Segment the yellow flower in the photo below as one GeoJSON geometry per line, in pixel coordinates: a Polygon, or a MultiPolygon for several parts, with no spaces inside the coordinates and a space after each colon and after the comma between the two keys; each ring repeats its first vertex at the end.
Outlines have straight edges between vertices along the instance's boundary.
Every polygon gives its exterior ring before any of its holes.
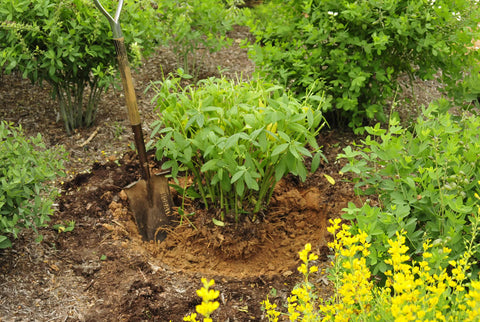
{"type": "Polygon", "coordinates": [[[196,318],[197,316],[197,314],[196,313],[192,313],[192,314],[183,318],[183,321],[193,322],[197,322],[196,318]]]}
{"type": "Polygon", "coordinates": [[[309,256],[308,260],[310,261],[314,261],[318,259],[318,255],[311,253],[309,256]]]}
{"type": "Polygon", "coordinates": [[[306,275],[308,273],[307,271],[307,267],[303,262],[297,269],[302,275],[306,275]]]}
{"type": "Polygon", "coordinates": [[[311,250],[311,244],[309,243],[307,243],[302,251],[299,252],[299,256],[301,261],[305,263],[306,263],[308,259],[307,259],[308,254],[311,250]]]}
{"type": "Polygon", "coordinates": [[[446,321],[445,317],[443,316],[442,312],[438,311],[437,311],[435,315],[436,319],[442,321],[446,321]]]}
{"type": "Polygon", "coordinates": [[[216,299],[219,295],[219,291],[214,290],[210,290],[206,288],[201,288],[201,289],[196,291],[197,295],[203,299],[206,302],[216,299]]]}
{"type": "Polygon", "coordinates": [[[432,253],[426,252],[425,252],[422,254],[423,258],[428,259],[426,258],[431,258],[433,256],[432,253]]]}
{"type": "Polygon", "coordinates": [[[207,317],[216,310],[219,306],[219,302],[215,301],[216,302],[202,302],[201,304],[196,306],[196,311],[200,314],[206,317],[207,317]]]}
{"type": "Polygon", "coordinates": [[[339,230],[340,226],[338,225],[341,223],[341,219],[337,218],[335,219],[329,219],[329,224],[330,222],[331,226],[327,227],[327,231],[331,233],[331,234],[335,234],[336,231],[339,230]]]}
{"type": "MultiPolygon", "coordinates": [[[[219,306],[219,302],[215,301],[213,302],[219,295],[219,291],[208,289],[215,284],[214,280],[212,278],[209,282],[204,278],[201,279],[203,286],[202,288],[196,291],[197,295],[202,298],[202,303],[196,306],[196,312],[200,314],[204,317],[204,322],[211,321],[210,316],[219,306]]],[[[189,321],[196,322],[196,318],[197,314],[195,313],[191,315],[184,318],[184,321],[189,321]]]]}
{"type": "Polygon", "coordinates": [[[273,123],[269,123],[266,127],[266,131],[271,133],[267,133],[267,138],[272,141],[276,139],[277,138],[273,135],[276,133],[277,127],[277,122],[273,123]]]}
{"type": "Polygon", "coordinates": [[[267,299],[261,303],[265,307],[265,311],[270,322],[278,322],[278,317],[281,313],[277,311],[276,312],[277,305],[275,304],[270,303],[270,302],[267,295],[267,299]]]}
{"type": "Polygon", "coordinates": [[[352,268],[351,263],[348,261],[346,261],[342,263],[342,267],[348,270],[352,268]]]}

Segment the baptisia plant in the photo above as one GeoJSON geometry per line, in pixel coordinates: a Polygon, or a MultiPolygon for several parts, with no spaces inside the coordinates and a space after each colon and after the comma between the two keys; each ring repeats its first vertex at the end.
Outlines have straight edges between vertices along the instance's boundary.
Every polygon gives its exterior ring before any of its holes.
{"type": "MultiPolygon", "coordinates": [[[[63,175],[65,153],[63,147],[47,148],[40,134],[35,137],[26,137],[21,127],[15,127],[9,123],[2,121],[0,125],[0,249],[12,246],[12,241],[24,229],[30,228],[35,230],[40,227],[45,227],[53,210],[52,206],[58,191],[52,183],[57,177],[63,175]]],[[[41,240],[41,234],[36,239],[41,240]]]]}
{"type": "Polygon", "coordinates": [[[181,191],[188,196],[201,199],[207,209],[220,210],[220,218],[216,219],[222,221],[228,216],[239,222],[242,214],[248,213],[255,216],[267,207],[276,183],[289,173],[298,176],[304,181],[307,175],[306,158],[312,158],[311,170],[315,171],[319,165],[322,154],[316,139],[316,135],[324,124],[320,107],[325,103],[322,97],[313,97],[319,101],[318,106],[307,105],[307,100],[299,101],[287,93],[283,88],[258,80],[238,84],[224,79],[211,78],[201,81],[195,86],[180,87],[181,78],[168,78],[155,84],[157,109],[163,115],[154,125],[153,135],[158,137],[155,144],[157,158],[168,160],[162,164],[164,169],[171,169],[172,177],[177,178],[180,172],[192,177],[193,185],[181,191]]]}

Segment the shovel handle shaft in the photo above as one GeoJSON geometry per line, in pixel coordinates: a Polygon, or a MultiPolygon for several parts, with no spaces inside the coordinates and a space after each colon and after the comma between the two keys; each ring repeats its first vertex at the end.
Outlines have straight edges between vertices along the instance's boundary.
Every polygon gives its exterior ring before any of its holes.
{"type": "Polygon", "coordinates": [[[124,88],[126,103],[128,111],[128,115],[131,126],[139,125],[141,123],[137,104],[135,92],[133,85],[132,78],[123,37],[117,39],[113,39],[116,51],[122,83],[124,88]]]}
{"type": "Polygon", "coordinates": [[[146,180],[148,183],[150,180],[150,173],[147,162],[147,157],[143,134],[141,126],[141,124],[137,124],[139,125],[132,125],[132,129],[134,134],[135,146],[136,146],[139,159],[141,167],[141,174],[142,178],[146,180]]]}
{"type": "Polygon", "coordinates": [[[150,174],[147,163],[146,151],[139,112],[129,64],[123,37],[113,39],[117,55],[118,63],[125,95],[126,102],[130,124],[133,130],[135,143],[137,150],[141,167],[141,174],[144,179],[148,181],[150,178],[150,174]]]}

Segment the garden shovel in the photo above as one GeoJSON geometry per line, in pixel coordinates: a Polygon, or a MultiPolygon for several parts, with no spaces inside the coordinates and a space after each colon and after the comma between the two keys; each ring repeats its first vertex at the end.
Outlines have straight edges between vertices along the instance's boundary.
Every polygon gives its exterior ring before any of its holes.
{"type": "Polygon", "coordinates": [[[161,175],[151,175],[147,161],[146,151],[138,108],[125,46],[124,39],[120,25],[119,19],[123,4],[123,0],[119,0],[114,18],[107,12],[98,0],[93,0],[98,9],[105,15],[111,26],[116,53],[127,105],[129,121],[133,130],[135,143],[140,163],[142,179],[132,184],[125,188],[131,209],[134,213],[138,228],[140,233],[145,240],[163,240],[167,234],[161,229],[169,224],[169,217],[172,212],[173,201],[169,188],[167,179],[161,175]]]}

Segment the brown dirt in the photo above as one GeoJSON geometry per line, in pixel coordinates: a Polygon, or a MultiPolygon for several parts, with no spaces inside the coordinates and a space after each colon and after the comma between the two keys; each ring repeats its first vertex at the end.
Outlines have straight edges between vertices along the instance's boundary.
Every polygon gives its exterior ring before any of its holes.
{"type": "MultiPolygon", "coordinates": [[[[55,106],[48,93],[49,88],[31,85],[17,75],[4,75],[0,80],[0,119],[20,124],[28,135],[41,133],[48,145],[64,145],[69,153],[65,183],[59,186],[62,190],[52,224],[75,220],[75,230],[62,234],[50,228],[40,229],[45,239],[40,243],[33,242],[35,235],[32,231],[23,231],[11,249],[0,251],[0,321],[181,321],[185,315],[193,312],[200,301],[195,292],[200,286],[200,277],[215,278],[215,288],[221,291],[220,307],[213,316],[217,321],[261,321],[264,317],[260,303],[268,295],[271,300],[284,303],[292,287],[299,281],[297,252],[308,242],[320,257],[316,264],[321,268],[327,268],[329,251],[326,245],[329,237],[326,231],[328,219],[338,217],[349,201],[358,201],[351,186],[339,173],[341,166],[335,156],[354,138],[351,134],[338,131],[324,131],[317,137],[329,162],[324,164],[303,183],[292,177],[287,177],[277,185],[272,202],[262,221],[216,227],[211,221],[211,216],[192,204],[187,204],[187,212],[195,212],[188,220],[177,217],[177,222],[162,243],[148,243],[141,240],[122,188],[139,178],[135,155],[128,146],[131,138],[121,91],[111,89],[103,98],[96,125],[89,129],[80,129],[70,136],[66,135],[60,122],[56,121],[55,106]],[[337,181],[333,186],[325,179],[325,173],[337,181]],[[82,145],[96,130],[95,135],[87,145],[82,145]]],[[[144,91],[150,81],[161,79],[162,73],[176,70],[174,55],[165,48],[161,48],[134,74],[139,106],[147,134],[151,121],[157,118],[150,102],[153,93],[144,91]]],[[[232,78],[241,72],[245,78],[253,72],[253,65],[238,44],[249,32],[243,28],[236,28],[230,35],[235,40],[233,46],[213,55],[208,55],[202,70],[202,77],[217,75],[217,64],[227,71],[226,76],[232,78]]],[[[322,298],[331,295],[331,284],[320,273],[315,281],[322,298]]],[[[173,190],[175,202],[179,206],[179,198],[173,190]]]]}

